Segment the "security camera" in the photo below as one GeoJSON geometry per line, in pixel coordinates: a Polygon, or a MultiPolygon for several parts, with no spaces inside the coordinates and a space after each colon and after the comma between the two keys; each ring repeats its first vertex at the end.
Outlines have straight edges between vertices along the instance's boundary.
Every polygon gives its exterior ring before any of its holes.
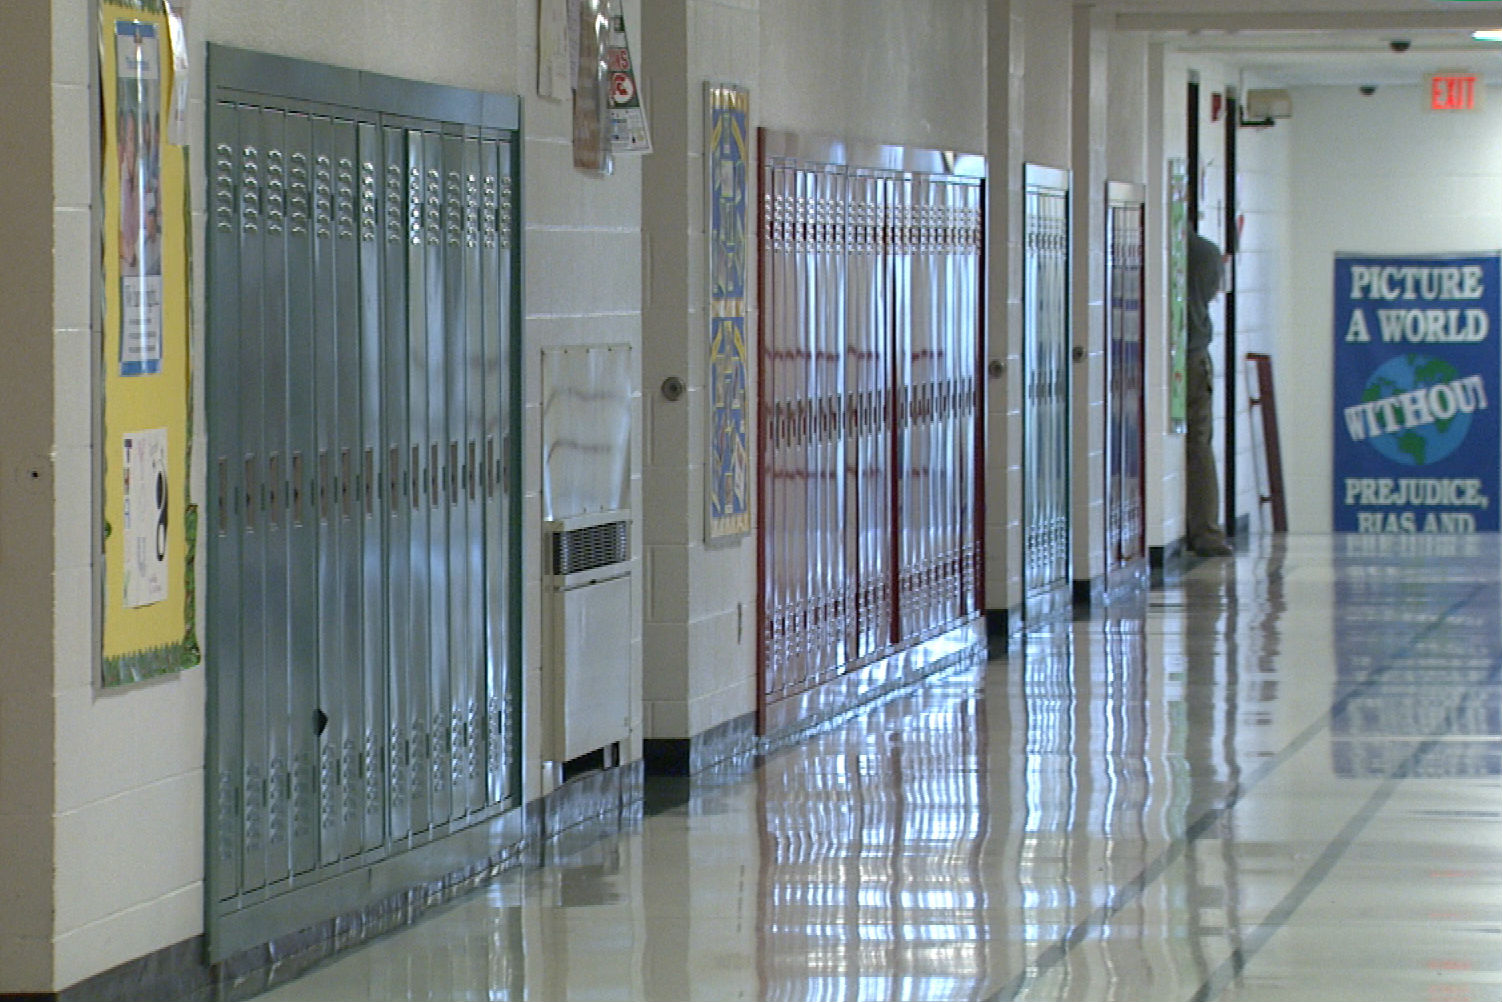
{"type": "Polygon", "coordinates": [[[1409,50],[1411,46],[1411,41],[1404,39],[1394,39],[1388,42],[1391,52],[1398,53],[1403,53],[1409,50]]]}
{"type": "Polygon", "coordinates": [[[1360,85],[1359,92],[1364,96],[1370,96],[1376,93],[1377,89],[1377,86],[1372,84],[1366,84],[1364,85],[1360,85]]]}

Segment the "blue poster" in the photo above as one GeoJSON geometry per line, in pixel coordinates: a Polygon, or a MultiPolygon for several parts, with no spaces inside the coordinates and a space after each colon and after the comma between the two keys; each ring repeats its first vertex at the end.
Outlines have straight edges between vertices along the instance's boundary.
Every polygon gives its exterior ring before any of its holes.
{"type": "Polygon", "coordinates": [[[1396,534],[1470,533],[1499,530],[1496,506],[1501,462],[1497,390],[1502,361],[1498,346],[1502,274],[1497,253],[1391,257],[1336,255],[1334,271],[1334,376],[1333,525],[1337,532],[1396,534]]]}

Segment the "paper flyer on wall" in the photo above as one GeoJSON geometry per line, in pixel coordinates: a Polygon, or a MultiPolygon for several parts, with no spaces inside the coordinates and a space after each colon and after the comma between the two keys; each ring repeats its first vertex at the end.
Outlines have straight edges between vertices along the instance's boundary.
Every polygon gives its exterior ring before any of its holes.
{"type": "Polygon", "coordinates": [[[575,76],[574,61],[577,56],[577,7],[566,0],[539,0],[538,13],[538,93],[540,97],[556,100],[565,100],[571,96],[571,82],[575,76]]]}
{"type": "Polygon", "coordinates": [[[125,608],[138,608],[168,599],[170,481],[168,467],[167,428],[130,433],[123,439],[124,516],[125,560],[122,572],[125,608]]]}
{"type": "Polygon", "coordinates": [[[606,43],[609,72],[609,94],[610,138],[615,152],[647,154],[652,150],[647,117],[642,102],[627,36],[626,25],[621,0],[610,0],[608,7],[610,25],[606,43]]]}

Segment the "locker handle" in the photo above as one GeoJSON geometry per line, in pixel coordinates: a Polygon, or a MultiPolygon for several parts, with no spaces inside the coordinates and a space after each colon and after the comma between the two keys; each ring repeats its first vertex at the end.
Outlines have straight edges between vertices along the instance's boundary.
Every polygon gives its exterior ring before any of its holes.
{"type": "Polygon", "coordinates": [[[431,506],[438,507],[441,503],[440,493],[442,489],[440,462],[440,446],[438,442],[430,442],[429,486],[430,494],[429,498],[431,506]]]}
{"type": "Polygon", "coordinates": [[[476,498],[476,464],[477,450],[475,441],[471,440],[468,443],[468,453],[465,471],[465,478],[468,497],[472,503],[476,498]]]}
{"type": "Polygon", "coordinates": [[[388,495],[391,512],[395,515],[400,494],[399,452],[397,447],[393,446],[389,448],[387,479],[388,483],[388,495]]]}
{"type": "Polygon", "coordinates": [[[318,458],[317,491],[319,522],[328,522],[328,509],[327,500],[329,477],[329,470],[327,450],[320,449],[318,458]]]}
{"type": "Polygon", "coordinates": [[[302,454],[294,451],[291,463],[291,495],[292,525],[303,525],[303,497],[304,491],[302,454]]]}
{"type": "Polygon", "coordinates": [[[255,514],[257,506],[256,471],[255,456],[247,455],[244,460],[244,478],[243,487],[244,491],[245,525],[248,530],[254,527],[255,514]]]}
{"type": "Polygon", "coordinates": [[[279,525],[278,500],[278,488],[280,484],[280,457],[278,453],[273,453],[268,460],[268,481],[266,486],[267,496],[268,517],[271,526],[275,527],[279,525]]]}
{"type": "Polygon", "coordinates": [[[458,478],[459,474],[459,450],[457,442],[451,440],[449,444],[448,467],[447,471],[448,493],[450,505],[457,505],[459,498],[458,478]]]}
{"type": "Polygon", "coordinates": [[[351,518],[350,499],[350,451],[347,447],[341,450],[338,490],[340,505],[341,517],[347,521],[351,518]]]}
{"type": "Polygon", "coordinates": [[[495,441],[493,436],[487,437],[485,450],[486,454],[484,473],[484,493],[487,498],[494,496],[496,479],[495,452],[495,441]]]}
{"type": "Polygon", "coordinates": [[[326,729],[330,719],[326,713],[320,708],[314,710],[313,719],[314,728],[316,736],[322,736],[326,729]]]}
{"type": "Polygon", "coordinates": [[[412,459],[411,464],[411,501],[414,511],[420,507],[420,500],[423,484],[421,466],[421,454],[419,445],[413,444],[411,448],[412,459]]]}
{"type": "Polygon", "coordinates": [[[228,502],[226,481],[227,477],[227,464],[223,456],[218,459],[218,483],[217,508],[218,530],[221,535],[226,534],[228,527],[228,502]]]}
{"type": "Polygon", "coordinates": [[[365,514],[368,518],[373,512],[373,450],[367,447],[364,451],[363,478],[363,494],[365,514]]]}

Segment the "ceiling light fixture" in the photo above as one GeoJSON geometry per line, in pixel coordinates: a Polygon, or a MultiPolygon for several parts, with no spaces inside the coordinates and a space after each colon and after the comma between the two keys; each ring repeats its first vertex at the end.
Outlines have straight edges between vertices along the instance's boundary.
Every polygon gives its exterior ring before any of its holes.
{"type": "Polygon", "coordinates": [[[1496,42],[1502,42],[1502,28],[1493,28],[1489,29],[1481,29],[1473,31],[1471,37],[1477,41],[1496,42]]]}

